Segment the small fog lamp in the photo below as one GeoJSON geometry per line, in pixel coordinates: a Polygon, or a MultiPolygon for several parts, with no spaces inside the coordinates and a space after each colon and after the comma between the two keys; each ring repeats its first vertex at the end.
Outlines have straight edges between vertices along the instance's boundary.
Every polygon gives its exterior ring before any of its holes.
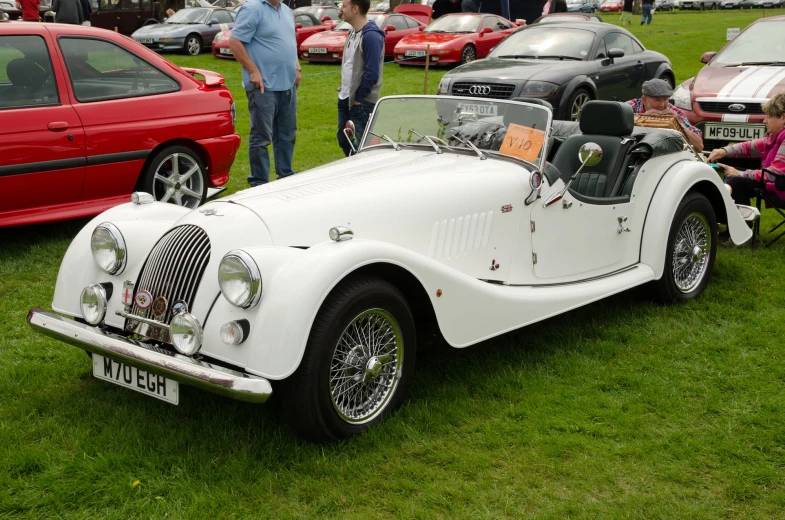
{"type": "Polygon", "coordinates": [[[197,353],[200,349],[202,345],[203,334],[201,326],[195,316],[185,312],[180,312],[173,317],[170,326],[170,332],[173,343],[178,352],[187,356],[191,356],[197,353]]]}
{"type": "Polygon", "coordinates": [[[104,319],[107,308],[107,297],[106,292],[103,286],[98,284],[85,287],[82,292],[80,298],[80,307],[82,315],[86,322],[92,325],[97,325],[104,319]]]}
{"type": "Polygon", "coordinates": [[[239,320],[226,323],[220,328],[220,338],[225,344],[232,345],[239,345],[247,338],[250,328],[249,322],[246,320],[239,320]]]}

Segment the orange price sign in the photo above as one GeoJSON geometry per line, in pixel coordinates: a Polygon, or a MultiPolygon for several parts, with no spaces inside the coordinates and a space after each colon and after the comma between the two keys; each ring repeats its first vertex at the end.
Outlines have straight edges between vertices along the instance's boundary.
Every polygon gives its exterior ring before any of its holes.
{"type": "Polygon", "coordinates": [[[499,152],[503,154],[520,158],[533,163],[538,157],[543,146],[546,133],[542,130],[538,130],[528,127],[515,124],[510,124],[499,152]]]}

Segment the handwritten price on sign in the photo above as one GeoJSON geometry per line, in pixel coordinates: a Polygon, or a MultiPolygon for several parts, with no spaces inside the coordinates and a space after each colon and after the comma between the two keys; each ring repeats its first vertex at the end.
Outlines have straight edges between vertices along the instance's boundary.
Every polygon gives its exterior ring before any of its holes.
{"type": "Polygon", "coordinates": [[[520,158],[532,162],[536,160],[542,149],[546,135],[544,131],[535,129],[528,127],[515,124],[510,124],[499,152],[503,154],[520,158]]]}

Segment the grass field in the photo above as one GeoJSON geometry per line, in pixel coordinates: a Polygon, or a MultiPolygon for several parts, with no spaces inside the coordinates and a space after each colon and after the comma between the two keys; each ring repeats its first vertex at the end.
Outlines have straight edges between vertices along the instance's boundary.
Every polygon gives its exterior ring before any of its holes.
{"type": "MultiPolygon", "coordinates": [[[[331,446],[314,446],[299,440],[285,424],[278,399],[263,406],[246,405],[182,386],[181,406],[174,407],[92,378],[90,362],[82,351],[33,334],[24,321],[29,307],[50,305],[60,259],[83,221],[0,231],[0,518],[635,518],[785,518],[785,361],[784,350],[785,240],[767,250],[720,249],[710,285],[702,298],[684,306],[655,306],[640,290],[624,294],[464,350],[455,350],[441,344],[422,350],[408,402],[396,415],[362,437],[331,446]]],[[[723,45],[726,27],[742,27],[762,15],[762,11],[656,14],[651,27],[631,26],[646,46],[670,56],[679,81],[696,74],[701,53],[723,45]]],[[[341,157],[335,139],[337,66],[303,65],[295,168],[303,170],[341,157]]],[[[386,66],[383,94],[422,93],[423,70],[386,66]]],[[[173,62],[220,71],[232,86],[240,83],[239,65],[209,57],[171,56],[173,62]]],[[[244,188],[248,167],[244,147],[233,168],[229,192],[244,188]]],[[[247,137],[248,120],[241,86],[231,87],[238,102],[238,133],[247,137]]],[[[428,91],[434,92],[444,68],[432,71],[428,91]]]]}

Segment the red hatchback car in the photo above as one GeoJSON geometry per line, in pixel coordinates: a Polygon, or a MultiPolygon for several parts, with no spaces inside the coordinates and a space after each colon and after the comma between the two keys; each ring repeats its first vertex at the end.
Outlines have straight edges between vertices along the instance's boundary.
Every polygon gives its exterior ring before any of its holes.
{"type": "Polygon", "coordinates": [[[45,222],[94,215],[127,200],[134,190],[150,192],[158,200],[195,208],[205,199],[208,186],[216,187],[225,184],[241,139],[235,132],[235,105],[221,75],[196,69],[182,69],[126,37],[112,31],[75,25],[0,22],[0,227],[45,222]],[[203,76],[204,82],[194,78],[191,74],[203,76]]]}

